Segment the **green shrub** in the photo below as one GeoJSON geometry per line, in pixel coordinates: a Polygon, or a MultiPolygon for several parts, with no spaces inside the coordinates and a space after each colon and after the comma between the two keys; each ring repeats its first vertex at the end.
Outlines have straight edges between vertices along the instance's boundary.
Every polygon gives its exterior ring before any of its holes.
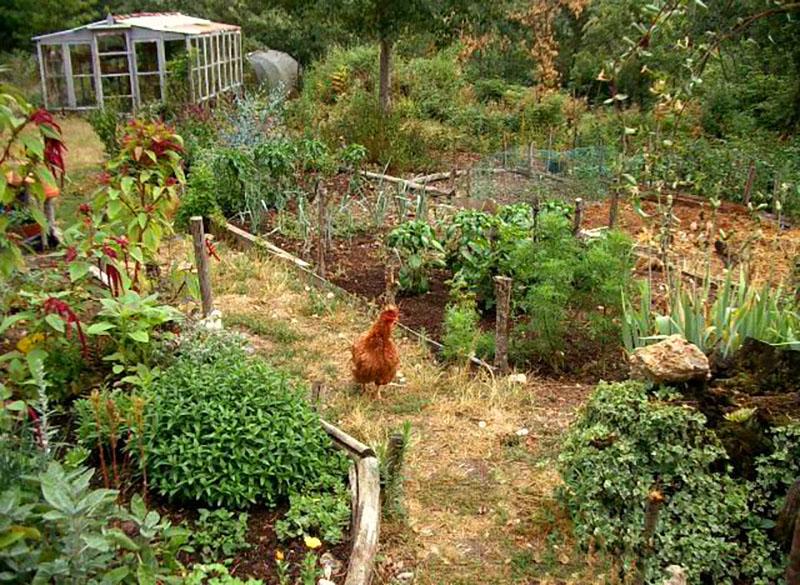
{"type": "Polygon", "coordinates": [[[646,503],[651,492],[656,490],[665,498],[655,532],[652,557],[645,565],[646,583],[662,582],[666,565],[677,564],[687,568],[690,583],[773,582],[775,566],[767,561],[774,552],[764,536],[753,527],[765,526],[748,508],[749,484],[731,477],[725,452],[715,434],[706,428],[706,417],[664,393],[650,397],[644,384],[629,382],[620,384],[600,384],[568,432],[558,464],[565,484],[559,493],[573,520],[575,535],[583,546],[593,545],[622,564],[626,572],[631,571],[644,546],[643,532],[646,503]]]}
{"type": "Polygon", "coordinates": [[[442,341],[444,347],[443,356],[446,360],[464,363],[476,354],[476,349],[481,333],[479,326],[479,316],[474,299],[465,297],[458,302],[449,304],[445,311],[442,341]]]}
{"type": "Polygon", "coordinates": [[[84,468],[65,470],[59,463],[51,462],[46,471],[37,475],[35,492],[17,486],[0,494],[0,575],[14,583],[52,583],[57,584],[166,582],[177,577],[183,567],[177,560],[177,554],[185,548],[188,532],[173,525],[153,510],[148,511],[138,493],[131,498],[130,511],[116,506],[117,491],[91,488],[90,482],[93,471],[84,468]],[[132,534],[124,532],[119,525],[132,526],[132,534]]]}
{"type": "Polygon", "coordinates": [[[203,362],[192,359],[191,353],[184,353],[149,388],[148,420],[146,427],[147,469],[151,487],[157,492],[171,499],[217,506],[240,507],[256,502],[271,505],[310,486],[319,489],[340,483],[346,471],[346,457],[332,449],[331,441],[321,429],[317,415],[303,399],[301,390],[283,373],[254,358],[249,358],[241,347],[234,346],[217,348],[216,355],[203,362]]]}
{"type": "Polygon", "coordinates": [[[211,564],[196,564],[192,566],[192,571],[187,575],[183,581],[184,585],[264,585],[262,580],[250,578],[243,580],[230,575],[228,568],[224,564],[213,563],[211,564]]]}
{"type": "Polygon", "coordinates": [[[206,160],[201,160],[194,165],[188,179],[187,188],[181,199],[175,221],[175,225],[184,229],[188,228],[190,218],[194,216],[209,218],[218,222],[223,221],[225,217],[217,198],[217,177],[211,164],[206,160]]]}
{"type": "Polygon", "coordinates": [[[398,277],[399,287],[403,291],[417,294],[427,292],[430,286],[428,276],[431,270],[444,267],[444,250],[439,242],[433,229],[427,222],[420,220],[414,220],[402,224],[391,231],[387,237],[387,246],[399,257],[401,265],[398,277]]]}
{"type": "Polygon", "coordinates": [[[251,546],[247,543],[248,517],[246,512],[235,513],[223,508],[212,511],[200,508],[198,520],[195,522],[190,542],[206,563],[214,562],[229,558],[241,551],[246,550],[251,546]]]}
{"type": "Polygon", "coordinates": [[[118,128],[122,114],[116,109],[113,101],[108,101],[104,107],[95,109],[91,111],[88,117],[88,121],[103,144],[106,154],[110,157],[116,156],[119,151],[119,143],[118,128]]]}
{"type": "Polygon", "coordinates": [[[290,495],[290,507],[285,516],[276,522],[275,527],[276,534],[281,541],[299,537],[304,535],[317,536],[323,541],[330,544],[336,544],[342,541],[344,531],[349,524],[351,513],[349,503],[349,493],[343,486],[332,492],[312,492],[290,495]]]}

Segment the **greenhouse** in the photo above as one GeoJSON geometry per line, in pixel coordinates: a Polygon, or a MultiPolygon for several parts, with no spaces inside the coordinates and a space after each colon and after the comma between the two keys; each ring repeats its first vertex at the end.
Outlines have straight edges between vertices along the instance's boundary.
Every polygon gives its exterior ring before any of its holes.
{"type": "Polygon", "coordinates": [[[240,27],[175,13],[138,13],[126,15],[108,15],[106,19],[76,28],[34,37],[36,43],[44,102],[47,108],[70,110],[87,110],[105,106],[111,101],[118,110],[134,110],[149,102],[165,101],[168,91],[168,76],[185,72],[188,78],[191,102],[202,102],[242,86],[242,55],[240,27]]]}

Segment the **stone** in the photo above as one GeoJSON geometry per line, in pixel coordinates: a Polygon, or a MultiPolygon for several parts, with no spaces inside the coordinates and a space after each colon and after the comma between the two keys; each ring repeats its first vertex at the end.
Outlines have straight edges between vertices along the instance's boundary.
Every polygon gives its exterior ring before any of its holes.
{"type": "Polygon", "coordinates": [[[522,373],[516,373],[508,376],[507,379],[509,383],[516,384],[527,384],[527,378],[526,374],[522,373]]]}
{"type": "Polygon", "coordinates": [[[663,585],[687,585],[687,576],[686,571],[683,567],[676,565],[671,565],[666,568],[666,572],[670,574],[669,578],[663,581],[663,585]]]}
{"type": "Polygon", "coordinates": [[[657,383],[666,383],[687,382],[692,380],[707,379],[709,375],[710,367],[708,358],[697,346],[689,342],[679,334],[670,336],[655,344],[636,349],[629,357],[631,369],[630,377],[634,379],[647,380],[657,383]]]}

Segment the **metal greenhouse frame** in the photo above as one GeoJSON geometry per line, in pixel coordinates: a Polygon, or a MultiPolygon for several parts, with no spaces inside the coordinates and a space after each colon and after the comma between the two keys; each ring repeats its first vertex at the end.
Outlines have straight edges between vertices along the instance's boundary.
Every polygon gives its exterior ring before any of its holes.
{"type": "Polygon", "coordinates": [[[177,13],[138,13],[125,15],[109,15],[106,19],[76,28],[35,37],[45,107],[69,110],[88,110],[102,107],[113,99],[117,108],[126,111],[136,110],[145,103],[166,100],[168,88],[168,62],[182,54],[188,54],[190,95],[193,102],[202,102],[228,91],[237,90],[243,83],[241,30],[238,26],[214,22],[177,13]]]}

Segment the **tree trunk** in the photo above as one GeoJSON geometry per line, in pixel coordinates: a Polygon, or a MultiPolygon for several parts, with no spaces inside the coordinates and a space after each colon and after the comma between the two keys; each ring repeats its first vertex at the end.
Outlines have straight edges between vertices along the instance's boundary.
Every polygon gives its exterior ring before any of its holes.
{"type": "Polygon", "coordinates": [[[380,107],[383,114],[388,114],[391,109],[391,63],[392,41],[384,38],[380,40],[380,107]]]}

